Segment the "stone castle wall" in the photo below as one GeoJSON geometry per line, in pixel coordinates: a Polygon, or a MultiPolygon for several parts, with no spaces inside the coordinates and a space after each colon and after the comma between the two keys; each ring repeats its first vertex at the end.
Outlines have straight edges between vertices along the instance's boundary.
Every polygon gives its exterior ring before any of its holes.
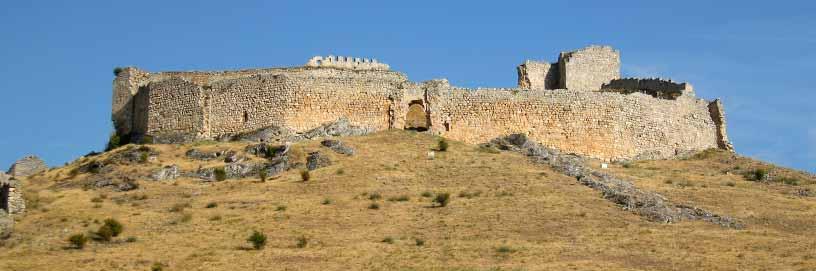
{"type": "MultiPolygon", "coordinates": [[[[558,64],[529,61],[519,67],[519,83],[527,86],[516,89],[467,89],[452,87],[443,79],[414,84],[402,74],[378,68],[326,66],[323,58],[313,58],[306,67],[247,70],[228,72],[179,72],[147,73],[134,68],[126,68],[114,81],[114,107],[113,118],[118,131],[128,131],[134,135],[150,135],[158,142],[185,142],[193,140],[226,138],[272,126],[285,128],[295,132],[303,132],[345,117],[352,125],[378,130],[411,128],[430,131],[445,137],[470,143],[480,143],[511,133],[524,133],[542,144],[565,151],[605,159],[667,158],[686,151],[728,147],[724,115],[721,104],[694,98],[693,93],[683,93],[674,99],[666,99],[637,92],[625,93],[601,91],[601,87],[618,78],[619,74],[611,71],[620,64],[617,52],[607,47],[590,47],[562,57],[558,64]],[[579,89],[552,89],[565,83],[579,89]],[[588,82],[576,82],[577,78],[585,78],[588,82]]],[[[375,64],[372,60],[358,63],[375,64]]]]}
{"type": "Polygon", "coordinates": [[[432,130],[447,138],[469,142],[485,142],[499,135],[522,133],[544,145],[567,152],[582,154],[592,157],[612,160],[633,159],[664,158],[691,151],[718,147],[717,125],[710,116],[707,101],[694,99],[670,100],[660,99],[638,93],[627,95],[613,93],[558,90],[546,91],[480,90],[460,89],[444,86],[433,90],[430,95],[432,130]]]}

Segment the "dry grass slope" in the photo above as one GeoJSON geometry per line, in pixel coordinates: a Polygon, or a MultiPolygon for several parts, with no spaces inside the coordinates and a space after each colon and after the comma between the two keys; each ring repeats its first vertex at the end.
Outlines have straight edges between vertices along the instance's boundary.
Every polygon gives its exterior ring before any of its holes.
{"type": "MultiPolygon", "coordinates": [[[[0,246],[0,270],[148,270],[156,264],[167,270],[640,270],[816,270],[816,198],[796,195],[802,189],[816,190],[812,176],[785,170],[778,171],[802,181],[798,186],[746,181],[740,173],[765,164],[719,152],[709,152],[690,160],[654,161],[611,165],[609,172],[634,181],[639,187],[661,193],[676,202],[687,202],[740,219],[748,225],[744,230],[727,229],[703,222],[664,224],[648,222],[602,198],[592,189],[577,184],[575,180],[529,162],[519,154],[481,150],[476,146],[451,141],[447,152],[437,152],[434,159],[428,159],[427,152],[438,147],[436,138],[419,133],[392,131],[340,139],[357,151],[354,156],[337,155],[313,141],[293,145],[293,157],[305,160],[304,154],[318,149],[330,156],[334,164],[311,172],[309,182],[303,182],[297,169],[260,182],[259,177],[210,183],[184,177],[171,181],[155,182],[143,177],[162,165],[177,164],[187,172],[201,166],[218,166],[222,161],[201,162],[188,159],[183,155],[192,145],[151,145],[159,156],[144,163],[117,166],[116,171],[134,177],[141,186],[136,190],[121,193],[108,189],[83,189],[83,184],[92,174],[70,174],[82,161],[27,179],[25,189],[30,207],[27,215],[17,222],[15,235],[0,246]],[[124,232],[111,243],[88,242],[84,249],[69,249],[68,236],[95,230],[105,218],[115,218],[124,224],[124,232]],[[264,250],[252,250],[247,238],[255,229],[268,236],[264,250]],[[451,193],[446,207],[433,207],[434,194],[451,193]]],[[[243,150],[245,143],[215,143],[195,148],[243,150]]],[[[90,159],[103,159],[128,147],[122,148],[90,159]]]]}

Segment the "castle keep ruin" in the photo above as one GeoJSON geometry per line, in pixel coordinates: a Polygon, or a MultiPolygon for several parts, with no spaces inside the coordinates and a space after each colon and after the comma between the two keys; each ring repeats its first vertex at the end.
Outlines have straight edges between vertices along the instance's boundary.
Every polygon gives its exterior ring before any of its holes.
{"type": "Polygon", "coordinates": [[[400,129],[426,130],[447,138],[473,143],[482,143],[494,138],[514,133],[522,133],[543,145],[563,151],[608,160],[656,158],[668,158],[680,153],[711,148],[733,149],[727,137],[722,103],[696,98],[691,85],[656,79],[620,79],[620,55],[610,47],[591,46],[579,50],[561,53],[556,63],[527,61],[518,67],[518,89],[468,89],[451,86],[445,79],[417,83],[409,81],[404,74],[390,70],[389,66],[374,60],[333,56],[311,58],[304,67],[259,69],[215,72],[165,72],[151,73],[132,67],[121,69],[113,83],[113,119],[117,134],[136,139],[148,136],[158,143],[172,143],[224,138],[269,127],[280,127],[300,133],[344,117],[353,124],[373,130],[400,129]]]}

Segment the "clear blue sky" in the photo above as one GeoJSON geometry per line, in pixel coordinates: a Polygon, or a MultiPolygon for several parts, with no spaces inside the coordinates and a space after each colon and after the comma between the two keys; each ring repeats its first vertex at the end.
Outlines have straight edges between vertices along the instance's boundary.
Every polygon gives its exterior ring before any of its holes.
{"type": "Polygon", "coordinates": [[[378,58],[417,81],[443,77],[460,86],[510,87],[516,85],[516,66],[526,59],[555,59],[558,52],[591,44],[607,44],[621,50],[624,76],[659,76],[692,83],[700,97],[724,99],[731,138],[739,153],[816,173],[816,48],[816,5],[811,1],[496,1],[373,1],[369,2],[329,1],[47,1],[0,2],[0,143],[0,167],[4,168],[23,155],[36,153],[52,165],[60,165],[90,151],[102,149],[112,128],[110,121],[112,68],[133,65],[152,71],[177,70],[208,70],[302,65],[310,56],[332,54],[378,58]]]}

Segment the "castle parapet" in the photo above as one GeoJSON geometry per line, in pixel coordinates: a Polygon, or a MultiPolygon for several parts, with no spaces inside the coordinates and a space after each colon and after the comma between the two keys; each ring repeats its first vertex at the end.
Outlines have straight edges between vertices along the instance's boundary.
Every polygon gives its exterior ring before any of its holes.
{"type": "Polygon", "coordinates": [[[380,63],[375,59],[353,57],[335,56],[329,56],[325,57],[319,56],[312,57],[306,64],[305,67],[327,67],[360,70],[389,70],[390,68],[388,64],[380,63]]]}

